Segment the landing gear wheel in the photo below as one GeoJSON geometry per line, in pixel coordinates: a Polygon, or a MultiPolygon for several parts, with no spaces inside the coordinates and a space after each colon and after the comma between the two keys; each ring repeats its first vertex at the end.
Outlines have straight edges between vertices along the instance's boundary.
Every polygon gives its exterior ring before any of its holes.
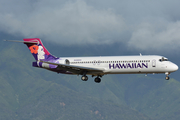
{"type": "Polygon", "coordinates": [[[94,80],[96,83],[100,83],[101,81],[102,80],[98,77],[97,76],[94,80]]]}
{"type": "Polygon", "coordinates": [[[169,80],[169,76],[165,76],[167,77],[164,79],[169,80]]]}
{"type": "Polygon", "coordinates": [[[83,76],[80,78],[84,81],[87,81],[88,79],[88,77],[87,76],[83,76]]]}

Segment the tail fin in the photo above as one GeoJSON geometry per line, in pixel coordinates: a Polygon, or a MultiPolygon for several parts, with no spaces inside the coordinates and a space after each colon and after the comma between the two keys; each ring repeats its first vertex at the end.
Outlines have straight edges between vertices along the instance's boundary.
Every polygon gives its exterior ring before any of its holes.
{"type": "Polygon", "coordinates": [[[57,58],[49,53],[49,52],[44,46],[39,38],[24,38],[26,39],[22,39],[24,40],[24,44],[26,44],[32,54],[36,60],[43,60],[47,61],[57,58]]]}

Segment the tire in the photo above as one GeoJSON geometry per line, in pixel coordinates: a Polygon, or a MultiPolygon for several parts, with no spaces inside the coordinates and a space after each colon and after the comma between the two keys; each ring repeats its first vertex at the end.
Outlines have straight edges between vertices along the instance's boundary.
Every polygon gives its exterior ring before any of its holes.
{"type": "Polygon", "coordinates": [[[87,81],[88,79],[88,77],[87,76],[83,76],[81,77],[82,81],[87,81]]]}
{"type": "Polygon", "coordinates": [[[164,79],[169,80],[169,76],[165,76],[167,77],[164,79]]]}
{"type": "Polygon", "coordinates": [[[100,83],[101,81],[101,79],[97,77],[93,80],[97,83],[100,83]]]}

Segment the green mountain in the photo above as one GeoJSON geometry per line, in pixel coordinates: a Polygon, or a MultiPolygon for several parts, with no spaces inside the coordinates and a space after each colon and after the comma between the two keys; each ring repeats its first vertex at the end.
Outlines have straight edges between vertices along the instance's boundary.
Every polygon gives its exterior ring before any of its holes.
{"type": "Polygon", "coordinates": [[[0,115],[0,119],[7,120],[29,120],[33,119],[36,120],[40,119],[47,120],[51,119],[62,120],[76,120],[83,119],[96,120],[103,119],[107,120],[111,119],[144,120],[144,119],[149,120],[150,118],[136,110],[132,110],[127,106],[122,104],[118,104],[118,99],[116,102],[108,101],[111,97],[117,97],[113,95],[112,96],[110,91],[106,89],[106,84],[100,86],[90,81],[86,83],[79,80],[77,80],[76,76],[70,76],[53,73],[49,71],[44,70],[31,67],[31,63],[33,60],[33,58],[26,47],[22,44],[2,42],[1,46],[0,55],[1,53],[0,62],[0,108],[1,106],[0,115]],[[88,86],[90,91],[79,91],[87,88],[88,86]],[[105,92],[107,92],[106,95],[98,96],[105,92]],[[77,85],[73,85],[74,82],[77,85]]]}
{"type": "MultiPolygon", "coordinates": [[[[149,119],[158,120],[176,120],[180,118],[179,112],[180,110],[180,98],[179,96],[180,92],[179,85],[180,87],[180,82],[174,79],[170,79],[169,81],[164,80],[164,78],[160,79],[156,79],[156,77],[146,77],[143,75],[109,75],[103,76],[102,81],[100,84],[95,83],[92,78],[85,82],[80,80],[81,76],[72,76],[54,73],[46,70],[31,67],[31,64],[34,60],[25,45],[17,43],[13,43],[1,42],[0,45],[0,86],[0,119],[16,120],[32,119],[36,120],[43,119],[47,120],[51,119],[60,120],[75,120],[84,119],[97,120],[101,119],[110,120],[117,120],[121,119],[126,120],[151,120],[149,119]]],[[[60,48],[52,48],[57,50],[60,48]]],[[[52,49],[49,50],[53,52],[52,49]]]]}

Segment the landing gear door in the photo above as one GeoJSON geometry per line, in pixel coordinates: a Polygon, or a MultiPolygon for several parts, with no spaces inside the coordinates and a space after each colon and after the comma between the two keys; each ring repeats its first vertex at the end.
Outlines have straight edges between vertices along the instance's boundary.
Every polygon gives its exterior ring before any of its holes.
{"type": "Polygon", "coordinates": [[[154,58],[152,61],[152,67],[156,67],[156,60],[154,58]]]}

